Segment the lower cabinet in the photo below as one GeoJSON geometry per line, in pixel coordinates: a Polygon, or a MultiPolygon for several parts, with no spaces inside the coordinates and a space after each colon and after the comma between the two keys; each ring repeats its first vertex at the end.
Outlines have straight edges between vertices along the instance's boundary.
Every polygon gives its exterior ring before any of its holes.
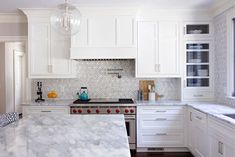
{"type": "Polygon", "coordinates": [[[210,134],[209,135],[209,143],[210,157],[234,157],[235,155],[235,131],[233,127],[233,129],[211,118],[210,120],[209,118],[209,130],[210,134]]]}
{"type": "Polygon", "coordinates": [[[138,106],[137,109],[137,147],[142,148],[146,148],[179,147],[183,147],[185,146],[185,142],[184,133],[185,135],[184,126],[185,110],[183,106],[138,106]]]}
{"type": "Polygon", "coordinates": [[[207,115],[191,108],[189,108],[188,111],[188,147],[192,153],[195,157],[208,157],[209,152],[208,149],[208,140],[207,121],[207,115]]]}
{"type": "Polygon", "coordinates": [[[70,110],[68,106],[23,106],[23,116],[34,114],[69,114],[70,112],[70,110]]]}
{"type": "Polygon", "coordinates": [[[186,107],[182,106],[151,106],[137,106],[137,150],[146,151],[165,151],[165,148],[180,148],[187,147],[192,154],[196,157],[235,157],[235,126],[231,125],[209,115],[199,111],[190,106],[186,107]],[[187,114],[185,114],[185,110],[187,110],[187,114]]]}

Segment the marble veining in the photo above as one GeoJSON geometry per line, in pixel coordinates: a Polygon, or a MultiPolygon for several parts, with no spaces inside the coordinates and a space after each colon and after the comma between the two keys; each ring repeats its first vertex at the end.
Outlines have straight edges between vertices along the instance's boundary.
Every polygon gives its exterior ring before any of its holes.
{"type": "Polygon", "coordinates": [[[63,115],[56,116],[44,115],[28,116],[17,122],[0,129],[0,156],[3,157],[130,157],[129,145],[123,115],[63,115]]]}

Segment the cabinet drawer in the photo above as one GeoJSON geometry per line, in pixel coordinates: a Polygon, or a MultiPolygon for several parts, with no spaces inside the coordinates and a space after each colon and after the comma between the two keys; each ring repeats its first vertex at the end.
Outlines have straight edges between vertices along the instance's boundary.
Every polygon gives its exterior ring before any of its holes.
{"type": "Polygon", "coordinates": [[[137,108],[138,115],[139,114],[144,114],[148,115],[151,114],[155,115],[166,114],[185,114],[183,113],[184,109],[183,106],[171,107],[156,106],[156,107],[154,106],[152,107],[141,107],[137,108]]]}
{"type": "Polygon", "coordinates": [[[198,101],[202,100],[200,101],[206,100],[204,101],[209,100],[213,99],[213,92],[209,91],[199,91],[197,90],[193,91],[185,90],[184,93],[184,100],[194,101],[198,100],[198,101]]]}
{"type": "Polygon", "coordinates": [[[149,131],[145,131],[147,132],[140,133],[138,134],[138,138],[137,143],[138,147],[178,147],[184,145],[184,137],[183,133],[168,132],[156,131],[155,132],[149,131]]]}
{"type": "Polygon", "coordinates": [[[23,115],[34,114],[69,114],[69,107],[63,106],[24,106],[23,109],[23,115]]]}
{"type": "Polygon", "coordinates": [[[69,113],[69,108],[65,107],[44,107],[44,105],[41,109],[41,113],[69,113]]]}
{"type": "Polygon", "coordinates": [[[203,126],[207,127],[207,115],[201,112],[197,111],[194,110],[193,113],[193,119],[195,122],[197,124],[201,126],[203,126]]]}
{"type": "Polygon", "coordinates": [[[183,122],[183,117],[185,116],[179,115],[141,115],[141,117],[138,117],[138,125],[139,131],[143,130],[164,128],[169,129],[177,129],[182,130],[183,128],[184,123],[183,122]]]}

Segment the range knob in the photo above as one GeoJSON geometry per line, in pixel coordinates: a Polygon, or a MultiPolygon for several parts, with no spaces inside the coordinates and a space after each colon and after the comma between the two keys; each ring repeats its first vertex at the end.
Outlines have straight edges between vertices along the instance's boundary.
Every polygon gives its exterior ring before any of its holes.
{"type": "Polygon", "coordinates": [[[97,114],[101,112],[100,111],[99,109],[96,109],[96,112],[97,114]]]}
{"type": "Polygon", "coordinates": [[[82,109],[78,109],[78,113],[82,113],[82,109]]]}
{"type": "Polygon", "coordinates": [[[134,109],[130,109],[130,112],[133,113],[134,113],[134,109]]]}
{"type": "Polygon", "coordinates": [[[107,113],[111,113],[111,109],[107,109],[107,113]]]}
{"type": "Polygon", "coordinates": [[[125,113],[129,113],[129,109],[125,109],[125,113]]]}
{"type": "Polygon", "coordinates": [[[87,109],[87,113],[91,113],[93,111],[91,109],[87,109]]]}
{"type": "Polygon", "coordinates": [[[116,109],[116,113],[120,113],[120,109],[116,109]]]}
{"type": "Polygon", "coordinates": [[[78,112],[76,111],[78,110],[74,109],[71,111],[75,114],[78,112]]]}

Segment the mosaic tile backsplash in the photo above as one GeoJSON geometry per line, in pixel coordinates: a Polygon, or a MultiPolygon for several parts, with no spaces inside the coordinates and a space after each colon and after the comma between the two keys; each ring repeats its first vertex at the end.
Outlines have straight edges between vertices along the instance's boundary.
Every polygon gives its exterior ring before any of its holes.
{"type": "Polygon", "coordinates": [[[217,102],[220,103],[229,105],[234,107],[235,105],[235,100],[230,98],[227,98],[227,85],[228,87],[227,80],[227,54],[227,15],[235,8],[232,8],[214,18],[214,27],[215,41],[214,39],[215,45],[214,50],[215,62],[214,60],[215,66],[214,65],[215,71],[215,97],[217,102]]]}
{"type": "MultiPolygon", "coordinates": [[[[47,93],[52,90],[56,90],[58,93],[59,99],[73,99],[77,98],[76,94],[80,88],[84,86],[88,88],[89,96],[91,98],[132,98],[137,99],[137,92],[139,88],[139,79],[135,78],[135,60],[108,60],[104,61],[77,61],[77,78],[73,79],[32,79],[32,98],[34,99],[37,97],[36,92],[37,87],[36,85],[37,81],[41,81],[43,85],[42,92],[43,90],[43,97],[47,99],[47,93]],[[108,69],[123,69],[123,71],[120,71],[121,78],[118,78],[116,74],[107,74],[109,73],[108,69]]],[[[172,100],[180,100],[180,79],[174,78],[158,78],[160,79],[155,79],[156,91],[159,94],[164,95],[163,99],[172,100]]]]}

